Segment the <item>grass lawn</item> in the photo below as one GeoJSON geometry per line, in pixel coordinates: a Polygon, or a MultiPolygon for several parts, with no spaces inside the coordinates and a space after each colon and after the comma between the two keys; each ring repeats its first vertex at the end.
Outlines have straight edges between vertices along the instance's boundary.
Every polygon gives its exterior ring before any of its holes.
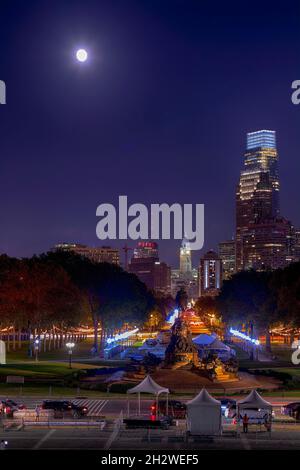
{"type": "Polygon", "coordinates": [[[66,363],[45,362],[41,362],[37,363],[33,362],[33,363],[16,364],[12,364],[0,365],[0,376],[7,375],[19,375],[27,377],[63,377],[72,374],[73,371],[77,369],[84,369],[95,368],[95,365],[87,364],[83,364],[74,362],[72,365],[72,369],[70,369],[66,363]]]}
{"type": "Polygon", "coordinates": [[[279,367],[281,368],[275,368],[274,370],[278,371],[276,372],[281,372],[286,373],[294,377],[296,377],[300,378],[300,368],[295,367],[283,368],[279,367]]]}
{"type": "MultiPolygon", "coordinates": [[[[86,340],[76,344],[72,354],[72,359],[73,363],[87,364],[91,364],[94,366],[117,366],[126,364],[129,360],[120,360],[117,355],[115,359],[106,360],[92,356],[90,352],[93,344],[92,338],[87,338],[86,340]]],[[[28,356],[28,342],[24,342],[21,349],[14,351],[7,352],[7,365],[26,364],[32,365],[36,358],[28,356]]],[[[68,352],[65,347],[62,348],[45,352],[41,351],[38,356],[39,360],[38,365],[46,362],[59,364],[59,360],[68,364],[69,358],[68,352]]]]}
{"type": "Polygon", "coordinates": [[[234,344],[229,346],[236,351],[236,356],[239,362],[239,367],[248,369],[262,369],[284,368],[294,367],[291,361],[291,348],[284,348],[281,346],[272,346],[272,354],[277,357],[277,359],[269,362],[267,362],[256,360],[250,360],[248,354],[242,349],[238,345],[234,344]]]}
{"type": "Polygon", "coordinates": [[[35,396],[43,398],[54,397],[75,397],[79,396],[91,398],[96,398],[107,397],[108,394],[106,392],[87,390],[82,390],[75,388],[61,387],[38,385],[21,385],[6,384],[0,383],[0,396],[11,396],[30,397],[35,396]]]}
{"type": "MultiPolygon", "coordinates": [[[[89,338],[84,341],[77,343],[74,348],[72,356],[75,361],[77,358],[92,359],[91,351],[90,353],[93,343],[92,338],[89,338]]],[[[28,352],[29,342],[22,342],[22,346],[21,349],[17,348],[14,352],[13,350],[7,351],[7,362],[26,361],[31,362],[34,358],[28,356],[28,352]]],[[[42,360],[68,360],[68,352],[65,346],[61,348],[44,352],[42,349],[39,353],[39,358],[42,360]]]]}

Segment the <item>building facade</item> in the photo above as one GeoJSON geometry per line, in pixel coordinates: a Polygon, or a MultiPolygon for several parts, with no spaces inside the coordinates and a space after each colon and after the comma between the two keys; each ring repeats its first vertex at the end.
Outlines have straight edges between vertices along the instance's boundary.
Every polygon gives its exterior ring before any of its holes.
{"type": "Polygon", "coordinates": [[[154,242],[139,242],[134,251],[134,254],[129,264],[128,270],[139,278],[148,288],[164,295],[171,295],[171,268],[166,263],[159,261],[158,252],[158,245],[154,242]]]}
{"type": "Polygon", "coordinates": [[[230,279],[230,278],[236,271],[236,247],[235,240],[227,240],[229,241],[220,242],[218,246],[219,255],[222,262],[222,266],[223,274],[222,276],[224,280],[230,279]]]}
{"type": "Polygon", "coordinates": [[[295,228],[297,229],[294,230],[294,260],[298,262],[300,262],[300,229],[295,228]]]}
{"type": "Polygon", "coordinates": [[[199,293],[199,297],[206,295],[211,296],[217,296],[222,285],[222,261],[218,254],[212,250],[210,250],[201,258],[198,270],[199,293]]]}
{"type": "Polygon", "coordinates": [[[171,293],[173,298],[175,298],[177,293],[181,288],[184,289],[187,294],[189,301],[194,300],[198,297],[198,270],[192,267],[192,271],[186,274],[181,272],[180,269],[171,269],[171,293]]]}
{"type": "Polygon", "coordinates": [[[191,273],[192,271],[192,264],[191,251],[189,243],[186,239],[183,239],[182,242],[180,249],[180,268],[179,268],[181,273],[191,273]]]}
{"type": "Polygon", "coordinates": [[[119,250],[117,249],[106,246],[98,247],[90,247],[86,245],[82,244],[74,243],[62,243],[55,245],[54,250],[73,252],[79,255],[87,258],[94,262],[98,263],[105,262],[118,265],[120,264],[120,259],[119,250]]]}
{"type": "Polygon", "coordinates": [[[247,133],[247,147],[244,156],[244,163],[236,193],[236,269],[275,269],[287,265],[292,257],[291,240],[293,228],[289,221],[280,216],[279,192],[280,188],[278,165],[278,155],[276,145],[276,131],[262,130],[254,132],[247,133]]]}
{"type": "Polygon", "coordinates": [[[158,244],[155,242],[148,242],[140,241],[142,242],[138,242],[137,246],[134,250],[133,257],[136,258],[154,258],[158,260],[159,259],[158,244]]]}

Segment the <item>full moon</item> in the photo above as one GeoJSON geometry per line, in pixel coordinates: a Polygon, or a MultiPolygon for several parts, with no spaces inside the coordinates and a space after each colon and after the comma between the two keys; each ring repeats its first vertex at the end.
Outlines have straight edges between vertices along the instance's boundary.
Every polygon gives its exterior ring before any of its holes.
{"type": "Polygon", "coordinates": [[[79,62],[85,62],[87,60],[88,56],[88,54],[86,50],[84,49],[78,49],[76,52],[76,57],[79,62]]]}

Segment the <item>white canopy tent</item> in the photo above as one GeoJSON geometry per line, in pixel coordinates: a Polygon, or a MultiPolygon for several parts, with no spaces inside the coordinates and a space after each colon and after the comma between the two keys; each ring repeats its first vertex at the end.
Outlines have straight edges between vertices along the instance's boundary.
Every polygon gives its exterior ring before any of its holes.
{"type": "Polygon", "coordinates": [[[239,401],[238,404],[239,409],[260,409],[267,410],[272,412],[272,404],[263,399],[260,395],[256,390],[252,390],[247,397],[242,400],[239,401]]]}
{"type": "Polygon", "coordinates": [[[272,404],[263,399],[259,393],[255,390],[252,390],[247,397],[241,400],[237,403],[237,426],[239,425],[240,417],[240,413],[243,409],[246,415],[248,410],[267,411],[269,427],[269,431],[271,431],[272,405],[272,404]]]}
{"type": "Polygon", "coordinates": [[[187,403],[187,430],[190,434],[197,435],[220,435],[222,422],[221,413],[221,402],[215,399],[203,388],[199,394],[192,400],[187,403]]]}
{"type": "MultiPolygon", "coordinates": [[[[161,393],[166,393],[167,398],[166,409],[168,415],[168,399],[169,389],[162,387],[153,380],[149,374],[143,380],[143,381],[136,386],[128,390],[127,393],[129,394],[138,393],[138,413],[140,417],[141,411],[141,401],[140,397],[141,393],[153,394],[156,398],[156,418],[158,414],[158,398],[161,393]]],[[[129,401],[128,399],[128,417],[129,415],[129,401]]]]}

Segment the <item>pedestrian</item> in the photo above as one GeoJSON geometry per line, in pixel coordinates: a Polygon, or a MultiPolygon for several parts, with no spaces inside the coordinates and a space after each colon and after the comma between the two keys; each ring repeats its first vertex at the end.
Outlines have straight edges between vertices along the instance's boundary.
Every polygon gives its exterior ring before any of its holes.
{"type": "Polygon", "coordinates": [[[39,405],[36,405],[35,411],[36,415],[36,422],[40,421],[39,420],[40,414],[40,409],[39,405]]]}
{"type": "Polygon", "coordinates": [[[248,427],[249,419],[246,413],[245,414],[243,418],[243,432],[246,433],[248,432],[248,427]]]}
{"type": "Polygon", "coordinates": [[[264,420],[264,424],[267,431],[270,432],[271,430],[271,417],[267,415],[266,415],[264,420]]]}
{"type": "Polygon", "coordinates": [[[3,406],[3,405],[2,401],[0,401],[0,415],[1,417],[4,411],[3,406]]]}

